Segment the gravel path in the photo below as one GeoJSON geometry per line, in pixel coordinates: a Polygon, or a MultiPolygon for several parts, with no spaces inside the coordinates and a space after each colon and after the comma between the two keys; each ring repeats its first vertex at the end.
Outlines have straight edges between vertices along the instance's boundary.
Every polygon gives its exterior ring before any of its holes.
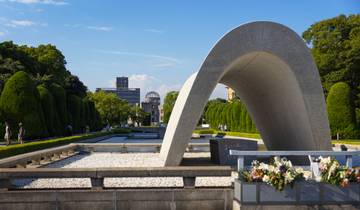
{"type": "MultiPolygon", "coordinates": [[[[162,166],[162,160],[158,157],[159,153],[97,153],[77,155],[51,164],[45,167],[54,168],[80,168],[103,167],[158,167],[162,166]]],[[[181,177],[160,177],[148,178],[105,178],[104,183],[105,187],[180,187],[184,185],[181,177]]],[[[91,187],[90,179],[86,178],[76,178],[56,179],[39,179],[35,180],[31,179],[26,179],[16,180],[13,182],[16,186],[26,188],[64,188],[91,187]]],[[[196,179],[196,186],[230,186],[232,181],[236,177],[236,173],[232,173],[232,177],[200,177],[196,179]]],[[[203,152],[205,153],[185,153],[185,157],[210,157],[209,153],[203,152]]]]}

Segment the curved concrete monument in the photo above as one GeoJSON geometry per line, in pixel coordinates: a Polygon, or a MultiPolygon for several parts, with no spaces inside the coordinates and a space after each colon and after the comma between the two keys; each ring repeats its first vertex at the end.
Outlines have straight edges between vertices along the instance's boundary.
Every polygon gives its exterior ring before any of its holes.
{"type": "Polygon", "coordinates": [[[180,92],[167,127],[160,155],[165,161],[165,166],[172,166],[179,165],[187,145],[191,138],[192,132],[195,127],[207,101],[216,85],[221,83],[233,88],[247,108],[260,133],[265,144],[269,150],[331,150],[330,133],[324,97],[318,71],[308,48],[302,39],[292,30],[282,25],[271,22],[260,21],[242,25],[226,34],[213,48],[197,73],[193,74],[185,83],[180,92]]]}

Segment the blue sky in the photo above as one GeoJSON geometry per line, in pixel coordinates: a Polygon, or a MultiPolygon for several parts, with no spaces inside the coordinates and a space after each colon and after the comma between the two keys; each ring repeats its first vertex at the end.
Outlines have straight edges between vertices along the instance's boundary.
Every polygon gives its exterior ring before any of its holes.
{"type": "MultiPolygon", "coordinates": [[[[57,46],[64,54],[68,63],[67,67],[75,74],[93,91],[97,87],[113,87],[116,76],[128,76],[130,80],[130,87],[142,87],[141,96],[152,90],[158,91],[163,96],[167,91],[179,89],[188,76],[197,70],[213,45],[227,32],[233,28],[243,23],[259,20],[266,20],[275,21],[286,25],[300,34],[315,22],[342,14],[356,14],[360,12],[360,0],[320,0],[286,1],[282,0],[266,1],[254,0],[250,1],[213,1],[209,0],[187,1],[128,0],[128,1],[112,0],[0,0],[0,41],[11,40],[19,44],[35,45],[51,43],[57,46]]],[[[214,90],[213,97],[225,97],[225,88],[220,86],[214,90]]]]}

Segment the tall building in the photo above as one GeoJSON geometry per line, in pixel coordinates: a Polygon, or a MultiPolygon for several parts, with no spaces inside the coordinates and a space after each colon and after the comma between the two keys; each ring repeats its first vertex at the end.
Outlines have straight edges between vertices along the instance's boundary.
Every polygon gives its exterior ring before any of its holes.
{"type": "Polygon", "coordinates": [[[116,88],[98,88],[97,87],[96,92],[101,91],[103,91],[116,94],[119,98],[126,100],[129,104],[133,105],[140,104],[140,88],[129,88],[128,83],[128,77],[117,77],[116,80],[116,88]]]}
{"type": "Polygon", "coordinates": [[[150,124],[151,125],[158,125],[160,121],[160,108],[159,110],[160,102],[160,97],[158,93],[153,91],[149,92],[148,92],[145,97],[145,101],[141,103],[141,106],[144,111],[150,114],[150,120],[149,118],[150,124]]]}
{"type": "Polygon", "coordinates": [[[128,88],[128,77],[117,77],[116,80],[116,87],[117,89],[124,88],[128,88]]]}

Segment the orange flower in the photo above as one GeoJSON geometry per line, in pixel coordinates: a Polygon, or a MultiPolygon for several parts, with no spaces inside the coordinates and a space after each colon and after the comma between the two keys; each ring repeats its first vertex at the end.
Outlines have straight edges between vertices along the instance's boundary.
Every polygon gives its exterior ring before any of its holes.
{"type": "Polygon", "coordinates": [[[340,184],[341,187],[347,187],[349,185],[349,181],[346,177],[345,180],[344,178],[340,184]]]}

